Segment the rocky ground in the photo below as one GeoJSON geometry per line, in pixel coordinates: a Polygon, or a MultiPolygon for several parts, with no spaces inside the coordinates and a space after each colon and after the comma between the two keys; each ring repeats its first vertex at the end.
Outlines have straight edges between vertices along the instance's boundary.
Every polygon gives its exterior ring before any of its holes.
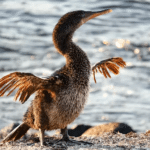
{"type": "MultiPolygon", "coordinates": [[[[36,133],[31,135],[30,133],[29,133],[21,139],[15,142],[10,142],[5,144],[1,144],[0,147],[1,150],[6,150],[4,149],[11,150],[50,150],[78,150],[105,150],[109,149],[122,150],[127,149],[125,150],[132,149],[138,150],[145,149],[150,149],[150,131],[145,132],[147,133],[138,134],[131,131],[126,134],[120,133],[119,132],[115,133],[112,131],[108,132],[103,132],[102,134],[96,135],[95,136],[90,134],[91,132],[87,132],[89,129],[87,131],[79,137],[71,137],[71,139],[73,139],[77,141],[81,141],[93,143],[91,144],[84,144],[82,143],[78,144],[67,142],[69,143],[63,142],[58,142],[59,139],[61,139],[61,136],[56,134],[56,135],[49,137],[50,136],[45,136],[44,140],[45,142],[45,146],[41,147],[40,144],[38,136],[36,133]]],[[[14,127],[16,125],[10,125],[9,127],[5,127],[1,132],[1,137],[2,139],[9,130],[10,132],[10,127],[14,127]]],[[[103,126],[105,131],[108,125],[109,127],[113,124],[116,126],[116,123],[110,123],[111,124],[107,124],[104,128],[104,125],[100,126],[101,130],[103,126]]],[[[93,131],[99,127],[97,125],[96,128],[90,128],[90,130],[94,130],[93,131]]]]}
{"type": "Polygon", "coordinates": [[[56,141],[60,139],[60,136],[46,137],[45,140],[46,145],[42,147],[40,147],[40,142],[39,144],[38,138],[33,138],[31,137],[25,140],[20,140],[16,142],[12,142],[5,144],[1,145],[0,148],[2,150],[6,150],[4,149],[11,150],[31,150],[29,149],[36,150],[49,150],[47,149],[56,150],[80,150],[101,150],[114,149],[118,150],[129,149],[150,149],[150,135],[143,134],[139,134],[133,133],[134,134],[125,135],[120,133],[114,134],[110,133],[106,133],[99,137],[87,137],[87,136],[72,138],[79,141],[87,141],[92,143],[91,145],[89,144],[83,145],[85,144],[77,145],[79,144],[61,142],[55,143],[56,141]]]}

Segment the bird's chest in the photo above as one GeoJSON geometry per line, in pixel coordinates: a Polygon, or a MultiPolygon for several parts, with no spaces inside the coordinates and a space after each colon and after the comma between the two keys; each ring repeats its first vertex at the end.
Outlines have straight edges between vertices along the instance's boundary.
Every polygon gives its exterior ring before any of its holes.
{"type": "Polygon", "coordinates": [[[61,95],[63,95],[59,101],[59,108],[60,114],[62,114],[61,116],[62,120],[67,122],[70,123],[76,118],[77,118],[80,113],[84,107],[86,101],[88,96],[89,91],[89,87],[88,86],[84,87],[82,87],[82,90],[80,86],[79,87],[75,86],[77,87],[74,87],[73,86],[69,88],[61,95]]]}

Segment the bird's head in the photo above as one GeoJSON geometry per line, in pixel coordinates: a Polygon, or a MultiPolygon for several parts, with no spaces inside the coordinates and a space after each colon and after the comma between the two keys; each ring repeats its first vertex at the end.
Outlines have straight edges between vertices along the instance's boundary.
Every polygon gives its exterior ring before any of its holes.
{"type": "Polygon", "coordinates": [[[56,48],[60,48],[60,46],[64,47],[64,42],[65,44],[64,40],[68,42],[68,41],[72,39],[72,36],[76,29],[80,27],[83,24],[87,22],[87,21],[100,15],[106,14],[112,11],[111,9],[107,9],[105,10],[93,12],[91,11],[83,11],[81,10],[77,11],[69,12],[62,16],[56,25],[53,32],[53,36],[54,46],[55,44],[56,48]]]}
{"type": "Polygon", "coordinates": [[[83,24],[87,22],[87,21],[100,15],[106,14],[112,12],[112,10],[111,9],[107,9],[105,10],[93,12],[91,11],[83,11],[81,10],[77,11],[69,12],[60,18],[60,19],[57,25],[55,26],[59,25],[60,29],[67,33],[73,32],[79,27],[83,24]]]}
{"type": "Polygon", "coordinates": [[[83,10],[79,11],[76,11],[72,12],[68,15],[68,19],[72,20],[72,26],[73,28],[78,27],[79,27],[83,24],[87,22],[87,21],[92,19],[98,16],[106,14],[112,12],[112,11],[111,9],[107,9],[105,10],[93,12],[91,11],[81,11],[83,10]],[[72,15],[73,17],[75,19],[72,19],[72,15]]]}

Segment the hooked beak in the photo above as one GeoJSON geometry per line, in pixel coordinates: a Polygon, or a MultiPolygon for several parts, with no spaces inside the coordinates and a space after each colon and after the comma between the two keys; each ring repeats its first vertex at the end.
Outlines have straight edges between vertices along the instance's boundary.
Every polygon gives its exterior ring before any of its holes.
{"type": "Polygon", "coordinates": [[[102,15],[112,12],[112,10],[111,9],[107,9],[105,10],[94,12],[88,12],[86,13],[84,18],[82,20],[83,23],[87,22],[87,21],[100,15],[102,15]]]}

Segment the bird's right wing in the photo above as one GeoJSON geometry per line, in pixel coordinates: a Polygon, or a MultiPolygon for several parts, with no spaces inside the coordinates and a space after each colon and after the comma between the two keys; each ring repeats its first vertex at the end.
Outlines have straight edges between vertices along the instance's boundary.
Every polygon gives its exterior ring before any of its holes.
{"type": "Polygon", "coordinates": [[[42,79],[30,73],[29,73],[13,72],[15,73],[11,73],[5,76],[0,79],[0,96],[3,96],[7,90],[8,91],[10,92],[7,95],[7,96],[11,94],[14,90],[18,88],[18,90],[15,96],[14,100],[16,101],[20,95],[20,97],[19,102],[20,100],[22,104],[23,103],[36,91],[41,89],[44,90],[52,90],[55,85],[56,85],[60,86],[58,85],[62,84],[61,80],[59,78],[53,77],[53,76],[47,79],[42,79]]]}
{"type": "Polygon", "coordinates": [[[119,74],[119,67],[120,67],[124,68],[126,66],[126,62],[120,57],[115,57],[113,58],[107,59],[99,62],[92,67],[92,70],[95,83],[96,83],[95,73],[99,72],[98,71],[102,74],[103,74],[106,79],[107,77],[111,78],[111,77],[108,71],[109,70],[116,75],[119,74]]]}

